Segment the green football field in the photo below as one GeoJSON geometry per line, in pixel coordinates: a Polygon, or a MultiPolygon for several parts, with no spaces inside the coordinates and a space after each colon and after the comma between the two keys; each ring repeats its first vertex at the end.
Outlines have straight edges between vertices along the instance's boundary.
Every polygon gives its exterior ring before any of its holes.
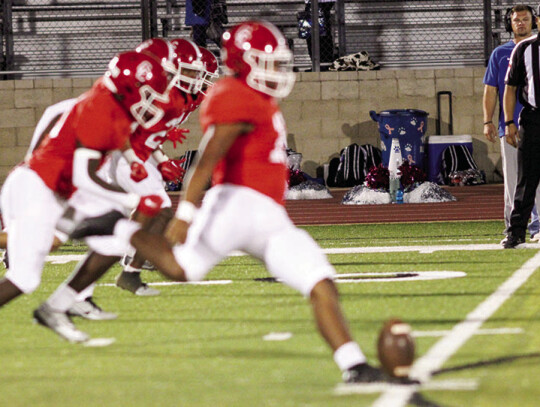
{"type": "MultiPolygon", "coordinates": [[[[104,309],[119,313],[118,320],[98,322],[75,319],[77,326],[95,338],[115,338],[115,343],[105,347],[88,347],[67,343],[50,331],[32,323],[31,313],[69,274],[76,263],[66,256],[82,254],[84,246],[64,246],[46,266],[40,288],[0,309],[0,406],[131,406],[244,407],[267,406],[285,407],[368,406],[540,406],[540,270],[539,244],[524,249],[504,250],[499,248],[503,222],[450,223],[325,226],[305,227],[326,251],[338,274],[348,275],[337,279],[343,306],[354,335],[371,363],[377,364],[376,339],[384,321],[395,316],[412,325],[416,343],[415,372],[428,378],[421,387],[404,389],[400,386],[344,386],[330,351],[316,332],[308,301],[284,285],[270,281],[263,265],[246,256],[231,257],[208,274],[207,285],[180,284],[158,285],[161,296],[141,298],[114,287],[114,279],[122,269],[117,265],[101,280],[94,298],[104,309]]],[[[166,282],[157,272],[144,272],[143,279],[153,283],[166,282]]]]}

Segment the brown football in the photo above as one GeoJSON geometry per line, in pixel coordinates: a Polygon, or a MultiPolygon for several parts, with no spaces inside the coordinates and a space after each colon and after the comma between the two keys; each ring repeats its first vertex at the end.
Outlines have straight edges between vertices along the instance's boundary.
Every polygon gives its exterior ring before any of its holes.
{"type": "Polygon", "coordinates": [[[414,360],[415,348],[415,344],[411,334],[411,327],[407,324],[398,319],[390,319],[384,323],[379,335],[377,346],[379,360],[383,369],[392,377],[408,377],[410,368],[414,360]]]}

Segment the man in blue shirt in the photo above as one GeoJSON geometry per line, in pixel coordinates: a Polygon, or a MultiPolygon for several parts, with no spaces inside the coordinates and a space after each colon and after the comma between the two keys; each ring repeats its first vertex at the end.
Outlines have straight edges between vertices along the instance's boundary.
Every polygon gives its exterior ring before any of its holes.
{"type": "MultiPolygon", "coordinates": [[[[507,11],[505,18],[506,31],[514,33],[514,39],[496,48],[491,54],[483,81],[484,85],[483,105],[484,125],[483,130],[485,137],[493,143],[497,138],[497,130],[493,121],[493,116],[496,107],[498,94],[500,110],[498,124],[498,136],[500,141],[504,183],[504,199],[505,205],[504,209],[505,229],[504,234],[507,235],[517,182],[518,165],[517,156],[517,148],[505,142],[505,119],[502,107],[505,84],[505,78],[511,54],[516,44],[532,35],[532,29],[536,27],[533,9],[525,5],[517,5],[507,11]]],[[[540,222],[535,205],[531,215],[531,222],[528,227],[531,239],[535,241],[540,240],[540,222]]],[[[513,119],[516,124],[523,106],[517,101],[513,119]]],[[[540,187],[536,196],[536,202],[540,202],[540,187]]],[[[501,243],[503,246],[507,238],[505,237],[501,243]]]]}

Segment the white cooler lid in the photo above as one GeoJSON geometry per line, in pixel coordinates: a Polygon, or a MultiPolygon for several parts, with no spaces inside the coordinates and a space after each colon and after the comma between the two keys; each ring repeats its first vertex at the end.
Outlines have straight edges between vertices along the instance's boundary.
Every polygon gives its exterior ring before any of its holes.
{"type": "Polygon", "coordinates": [[[444,135],[436,136],[438,135],[428,136],[428,144],[444,144],[467,143],[472,143],[472,135],[444,135]]]}

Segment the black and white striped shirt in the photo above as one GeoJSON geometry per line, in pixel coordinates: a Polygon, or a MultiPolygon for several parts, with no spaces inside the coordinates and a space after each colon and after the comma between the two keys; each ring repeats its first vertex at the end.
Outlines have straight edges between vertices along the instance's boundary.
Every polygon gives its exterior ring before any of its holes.
{"type": "Polygon", "coordinates": [[[540,107],[540,58],[539,54],[540,46],[540,38],[536,35],[518,43],[511,54],[510,61],[505,80],[506,85],[518,87],[518,91],[519,101],[523,104],[524,108],[535,109],[540,107]]]}

